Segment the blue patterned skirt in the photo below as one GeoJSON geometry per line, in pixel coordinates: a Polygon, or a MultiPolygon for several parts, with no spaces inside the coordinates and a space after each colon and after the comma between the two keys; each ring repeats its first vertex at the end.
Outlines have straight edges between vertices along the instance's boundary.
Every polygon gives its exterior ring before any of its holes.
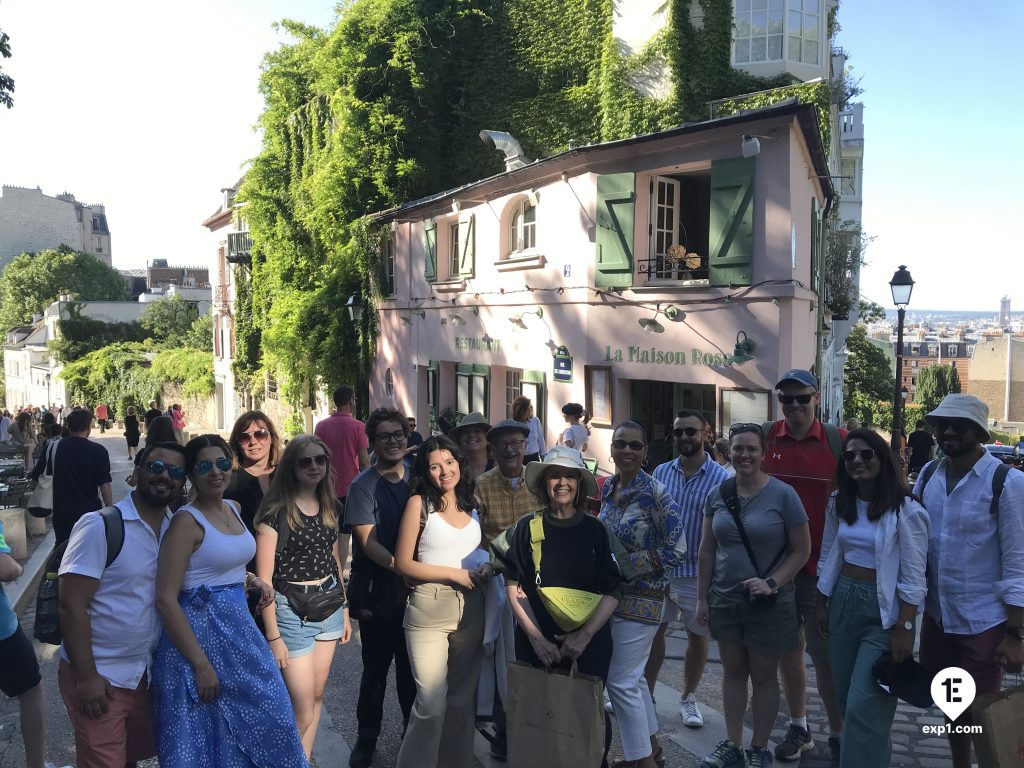
{"type": "Polygon", "coordinates": [[[153,672],[154,718],[160,768],[306,768],[308,764],[301,744],[292,705],[282,677],[267,644],[249,614],[242,584],[209,587],[204,585],[180,593],[179,602],[199,642],[219,678],[220,694],[212,703],[203,703],[199,698],[193,669],[165,632],[156,651],[153,672]]]}

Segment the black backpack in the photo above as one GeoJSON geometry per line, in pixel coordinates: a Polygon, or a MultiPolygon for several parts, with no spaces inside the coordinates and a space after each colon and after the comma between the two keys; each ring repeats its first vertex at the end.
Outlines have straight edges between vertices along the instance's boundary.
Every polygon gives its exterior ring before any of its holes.
{"type": "MultiPolygon", "coordinates": [[[[59,569],[69,541],[64,541],[56,546],[46,562],[44,576],[38,588],[36,599],[36,612],[33,635],[41,644],[60,645],[62,641],[59,617],[59,569]]],[[[104,568],[108,568],[119,555],[123,546],[125,535],[124,522],[119,508],[112,506],[98,511],[103,521],[107,548],[107,555],[104,568]]]]}
{"type": "MultiPolygon", "coordinates": [[[[1011,470],[1010,466],[1001,463],[995,469],[992,480],[992,499],[990,507],[992,517],[998,517],[999,507],[999,501],[1007,476],[1011,470]]],[[[921,475],[919,495],[923,506],[925,488],[928,482],[935,472],[944,461],[944,459],[930,461],[924,468],[921,475]]]]}

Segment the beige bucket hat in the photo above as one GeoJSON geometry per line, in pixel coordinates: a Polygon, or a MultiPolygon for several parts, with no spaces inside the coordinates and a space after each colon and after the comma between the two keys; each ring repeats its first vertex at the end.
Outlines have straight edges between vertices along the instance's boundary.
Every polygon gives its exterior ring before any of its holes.
{"type": "Polygon", "coordinates": [[[525,480],[527,487],[540,499],[545,501],[548,497],[546,491],[541,485],[542,478],[546,469],[554,466],[571,468],[579,471],[581,476],[580,484],[582,492],[581,499],[588,497],[599,496],[599,490],[597,482],[593,474],[586,466],[579,450],[562,445],[556,445],[549,450],[543,461],[530,462],[526,467],[525,480]]]}

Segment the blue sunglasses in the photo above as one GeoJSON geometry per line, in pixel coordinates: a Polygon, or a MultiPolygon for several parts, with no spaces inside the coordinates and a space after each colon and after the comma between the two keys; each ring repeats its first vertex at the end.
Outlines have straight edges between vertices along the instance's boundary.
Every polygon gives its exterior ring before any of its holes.
{"type": "Polygon", "coordinates": [[[210,472],[214,467],[223,472],[229,471],[232,467],[232,460],[226,457],[221,457],[214,461],[208,460],[197,461],[194,466],[194,471],[197,476],[204,476],[210,472]]]}

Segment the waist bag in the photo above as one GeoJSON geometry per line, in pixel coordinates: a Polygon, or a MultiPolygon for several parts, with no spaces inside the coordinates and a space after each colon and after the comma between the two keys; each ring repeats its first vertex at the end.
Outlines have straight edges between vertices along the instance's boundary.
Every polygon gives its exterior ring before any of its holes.
{"type": "Polygon", "coordinates": [[[536,574],[536,585],[541,601],[552,618],[565,633],[575,631],[587,621],[602,599],[603,595],[567,587],[542,587],[541,568],[542,544],[544,537],[543,517],[538,515],[530,520],[531,551],[536,574]]]}

